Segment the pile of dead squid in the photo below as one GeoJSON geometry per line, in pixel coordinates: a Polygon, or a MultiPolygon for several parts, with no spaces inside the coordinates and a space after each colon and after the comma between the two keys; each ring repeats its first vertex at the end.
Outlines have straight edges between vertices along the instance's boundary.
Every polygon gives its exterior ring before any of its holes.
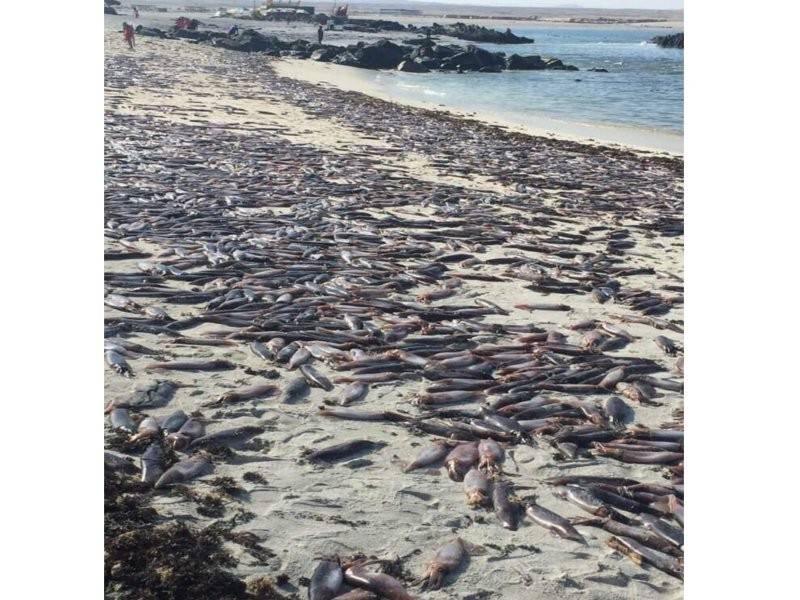
{"type": "MultiPolygon", "coordinates": [[[[416,456],[409,447],[404,473],[444,468],[453,485],[462,485],[470,509],[495,512],[498,527],[516,530],[523,521],[544,528],[573,545],[587,544],[581,528],[597,528],[609,533],[606,544],[634,562],[683,578],[683,405],[675,405],[675,420],[653,429],[637,424],[636,409],[674,400],[683,393],[683,347],[670,333],[682,333],[682,323],[669,314],[683,303],[681,279],[655,287],[636,279],[656,273],[641,262],[636,239],[641,234],[666,238],[682,235],[682,194],[673,181],[678,168],[667,161],[540,140],[521,147],[519,138],[442,119],[425,119],[409,109],[380,107],[342,93],[334,108],[313,88],[275,79],[272,93],[290,94],[306,111],[326,119],[352,101],[351,123],[389,141],[433,150],[445,174],[475,173],[516,186],[517,194],[501,195],[379,172],[383,152],[365,147],[340,155],[302,144],[288,144],[273,131],[255,126],[248,136],[226,126],[198,126],[129,115],[109,115],[106,124],[106,305],[115,311],[105,321],[105,360],[112,373],[138,382],[131,396],[107,403],[111,430],[126,435],[130,455],[140,458],[140,479],[158,490],[209,475],[226,455],[218,450],[247,442],[265,431],[260,425],[238,425],[207,434],[203,417],[177,410],[164,419],[148,415],[148,409],[167,406],[180,385],[170,380],[169,373],[242,370],[242,366],[222,358],[174,358],[174,349],[243,346],[261,361],[256,382],[205,400],[210,411],[265,402],[299,404],[317,387],[332,399],[315,408],[315,418],[381,422],[430,440],[416,456]],[[529,478],[509,478],[508,457],[519,446],[546,447],[565,464],[652,464],[652,481],[600,475],[563,475],[534,486],[529,478]],[[621,310],[556,329],[538,324],[544,314],[570,312],[569,297],[584,297],[621,310]],[[408,382],[419,382],[421,390],[391,410],[370,410],[371,391],[408,382]],[[660,331],[651,341],[664,355],[658,360],[626,354],[626,346],[638,338],[625,328],[628,323],[645,324],[660,331]],[[474,293],[470,284],[522,282],[532,301],[522,304],[474,293]],[[544,493],[585,510],[587,517],[571,521],[537,502],[544,493]],[[134,269],[113,269],[121,261],[134,261],[134,269]],[[531,318],[524,323],[511,312],[527,311],[531,318]],[[428,210],[423,216],[404,213],[410,207],[428,210]],[[129,362],[147,358],[141,370],[129,362]]],[[[339,556],[322,560],[308,570],[310,598],[412,598],[398,579],[373,569],[368,558],[339,556]]],[[[418,583],[435,589],[477,548],[458,537],[439,548],[418,583]]],[[[318,448],[297,460],[329,464],[379,450],[383,445],[365,436],[318,448]]],[[[106,75],[120,90],[139,67],[131,61],[106,75]]],[[[128,468],[120,452],[106,454],[107,468],[128,468]]],[[[224,65],[234,79],[250,58],[224,65]]]]}

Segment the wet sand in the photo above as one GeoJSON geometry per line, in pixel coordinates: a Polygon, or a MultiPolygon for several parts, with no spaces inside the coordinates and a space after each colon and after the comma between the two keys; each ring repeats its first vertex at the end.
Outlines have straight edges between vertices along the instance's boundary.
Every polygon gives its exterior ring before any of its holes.
{"type": "MultiPolygon", "coordinates": [[[[235,572],[245,577],[284,574],[288,580],[281,591],[306,597],[303,579],[311,576],[315,557],[361,553],[400,561],[404,575],[420,575],[436,549],[455,535],[489,550],[448,578],[444,590],[419,594],[426,598],[569,598],[610,599],[675,598],[682,596],[681,582],[654,569],[643,569],[605,547],[606,532],[582,527],[588,546],[578,546],[553,536],[527,521],[514,533],[501,528],[492,513],[468,509],[461,485],[448,480],[443,471],[403,474],[402,467],[430,440],[398,425],[325,419],[316,410],[325,400],[337,400],[339,386],[329,393],[314,387],[306,401],[288,406],[272,399],[213,409],[205,405],[225,391],[264,380],[245,371],[260,372],[273,368],[250,353],[245,343],[220,347],[177,344],[160,335],[137,333],[129,339],[180,358],[225,358],[239,366],[236,370],[213,373],[170,373],[154,376],[142,369],[153,357],[128,359],[136,375],[131,381],[106,370],[106,402],[127,398],[133,386],[163,377],[183,385],[168,406],[144,411],[160,418],[179,408],[205,417],[209,433],[239,424],[260,424],[266,431],[232,459],[215,461],[215,476],[230,476],[248,492],[226,508],[255,515],[240,528],[254,533],[275,556],[261,563],[235,544],[229,550],[240,560],[235,572]],[[300,460],[304,450],[355,438],[367,438],[387,445],[365,456],[367,462],[319,467],[300,460]],[[267,483],[248,483],[244,476],[254,471],[267,483]]],[[[151,130],[162,134],[180,126],[198,129],[198,138],[217,126],[227,136],[278,138],[284,147],[301,147],[330,166],[372,151],[374,171],[364,171],[360,182],[352,169],[338,180],[335,169],[326,169],[326,177],[355,187],[369,185],[370,177],[395,178],[413,194],[415,182],[454,194],[484,194],[509,221],[529,217],[516,207],[505,207],[502,200],[520,193],[514,177],[465,164],[456,171],[453,159],[443,161],[436,146],[412,142],[421,112],[408,107],[392,114],[383,131],[367,118],[367,107],[381,107],[380,101],[332,90],[320,95],[306,84],[280,79],[276,61],[262,56],[243,56],[185,42],[139,38],[135,54],[126,51],[118,34],[105,34],[107,151],[141,163],[142,189],[122,191],[114,184],[115,160],[107,160],[112,195],[129,194],[132,201],[146,194],[146,173],[168,172],[171,167],[148,163],[146,152],[134,156],[126,129],[151,130]],[[364,105],[364,118],[351,108],[364,105]]],[[[585,295],[536,294],[515,278],[500,282],[466,281],[457,298],[483,297],[510,311],[503,323],[530,324],[579,338],[568,326],[590,317],[607,321],[632,313],[623,304],[598,304],[585,295]],[[536,301],[569,303],[570,312],[529,312],[513,308],[515,303],[536,301]]],[[[541,480],[566,473],[616,475],[649,482],[662,480],[659,467],[598,460],[558,461],[546,444],[517,447],[508,468],[515,485],[533,487],[541,504],[568,517],[584,516],[577,508],[554,497],[541,480]]],[[[628,219],[636,249],[625,257],[625,267],[649,267],[654,273],[625,277],[625,285],[643,290],[681,284],[683,269],[683,236],[666,237],[639,224],[658,217],[655,211],[628,219]]],[[[251,165],[231,147],[229,179],[219,178],[220,187],[236,188],[237,170],[263,169],[262,205],[230,210],[231,234],[262,210],[291,216],[291,208],[272,202],[271,170],[295,172],[298,181],[325,166],[319,162],[289,165],[280,162],[251,165]]],[[[373,387],[359,408],[413,412],[410,399],[425,383],[412,381],[373,387]]],[[[638,163],[642,173],[664,173],[660,189],[670,198],[681,197],[680,163],[648,162],[609,150],[603,161],[638,163]]],[[[673,367],[652,340],[664,332],[644,324],[622,323],[636,339],[619,354],[652,359],[673,367]]],[[[659,406],[636,406],[636,421],[654,429],[671,420],[674,409],[682,407],[682,394],[666,392],[659,406]]],[[[153,506],[168,517],[191,517],[197,524],[210,523],[192,504],[167,493],[153,495],[153,506]]],[[[627,220],[588,206],[560,225],[566,233],[602,223],[621,225],[627,220]]],[[[550,181],[537,190],[526,183],[533,207],[570,207],[569,192],[550,181]]],[[[422,203],[383,209],[366,194],[364,210],[426,221],[442,218],[422,203]]],[[[596,155],[576,143],[553,155],[551,166],[578,162],[590,181],[596,155]]],[[[134,245],[156,257],[169,255],[169,242],[143,233],[134,245]]],[[[136,273],[138,260],[106,261],[106,272],[136,273]]],[[[208,322],[182,334],[196,338],[226,329],[208,322]]],[[[199,313],[200,306],[165,307],[174,319],[199,313]]],[[[530,152],[547,151],[538,138],[515,137],[514,143],[530,145],[530,152]]],[[[277,365],[277,385],[282,388],[296,375],[277,365]]],[[[488,246],[481,259],[509,255],[502,246],[488,246]]],[[[678,302],[668,314],[669,321],[683,323],[683,306],[678,302]]],[[[161,283],[178,291],[191,286],[167,278],[161,283]]],[[[180,179],[192,174],[178,168],[173,174],[180,195],[180,179]]],[[[107,307],[106,318],[113,321],[127,315],[107,307]]],[[[200,491],[210,489],[206,478],[189,484],[200,491]]],[[[120,245],[110,235],[106,249],[118,252],[120,245]]],[[[486,125],[474,123],[476,137],[486,135],[486,125]]],[[[318,369],[332,377],[336,374],[319,362],[318,369]]],[[[459,300],[455,298],[433,303],[440,307],[459,300]]],[[[670,337],[682,342],[682,333],[667,332],[670,337]]],[[[505,267],[498,266],[486,271],[501,274],[505,267]]],[[[195,151],[187,138],[186,154],[195,151]]],[[[636,172],[629,185],[638,186],[636,172]]]]}
{"type": "MultiPolygon", "coordinates": [[[[489,113],[466,112],[446,107],[435,101],[409,101],[402,102],[407,105],[430,110],[435,110],[458,116],[473,118],[511,130],[534,136],[583,142],[589,144],[620,147],[630,149],[683,155],[683,136],[628,127],[563,121],[545,117],[525,117],[524,122],[489,113]]],[[[375,81],[375,72],[351,68],[338,65],[307,60],[285,58],[275,64],[275,71],[280,75],[297,79],[317,85],[327,85],[339,89],[361,93],[392,102],[397,100],[375,81]]],[[[394,75],[390,72],[381,75],[385,77],[394,75]]]]}

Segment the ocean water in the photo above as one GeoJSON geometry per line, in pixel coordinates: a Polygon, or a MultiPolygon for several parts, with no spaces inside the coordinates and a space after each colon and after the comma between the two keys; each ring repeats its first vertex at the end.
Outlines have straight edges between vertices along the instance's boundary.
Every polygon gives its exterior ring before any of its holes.
{"type": "MultiPolygon", "coordinates": [[[[363,88],[398,101],[469,112],[496,122],[574,137],[683,153],[683,50],[663,49],[646,41],[657,35],[676,33],[675,29],[614,26],[530,26],[517,22],[509,24],[489,21],[480,23],[503,31],[508,24],[516,34],[534,38],[534,44],[516,45],[478,44],[486,50],[557,57],[579,67],[580,71],[508,71],[496,74],[476,73],[440,73],[418,74],[345,68],[349,76],[364,84],[363,88]],[[593,73],[587,68],[606,68],[610,73],[593,73]]],[[[314,38],[316,28],[305,24],[265,23],[227,19],[209,19],[208,14],[191,15],[224,30],[237,21],[241,27],[255,27],[267,34],[277,34],[286,39],[314,38]]],[[[363,41],[370,42],[382,36],[338,32],[326,38],[326,42],[342,45],[363,41]]],[[[164,28],[171,25],[177,14],[144,13],[137,23],[164,28]]],[[[105,17],[107,27],[116,28],[129,16],[105,17]]],[[[428,24],[432,19],[414,20],[418,24],[428,24]]],[[[390,36],[396,41],[414,36],[390,36]]]]}
{"type": "Polygon", "coordinates": [[[522,124],[541,124],[542,120],[564,124],[608,127],[656,133],[678,139],[683,133],[683,50],[663,49],[646,41],[654,36],[676,32],[669,29],[604,27],[511,27],[515,34],[535,38],[535,44],[511,45],[478,44],[487,50],[558,57],[565,63],[579,67],[580,71],[515,71],[492,74],[475,73],[443,74],[378,73],[369,76],[382,91],[400,100],[433,103],[456,109],[496,115],[507,122],[522,124]],[[608,69],[608,73],[587,72],[592,67],[608,69]]]}

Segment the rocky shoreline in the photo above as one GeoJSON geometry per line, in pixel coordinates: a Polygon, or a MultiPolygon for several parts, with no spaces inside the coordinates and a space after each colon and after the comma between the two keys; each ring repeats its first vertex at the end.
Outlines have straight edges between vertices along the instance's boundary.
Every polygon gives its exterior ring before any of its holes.
{"type": "Polygon", "coordinates": [[[428,37],[410,40],[411,44],[400,44],[384,39],[368,44],[361,43],[345,46],[328,45],[310,42],[306,40],[284,41],[275,36],[266,36],[252,29],[246,29],[233,36],[215,31],[185,29],[174,27],[168,30],[139,26],[136,30],[138,35],[168,39],[189,39],[199,43],[209,43],[217,47],[235,51],[305,59],[367,69],[395,69],[406,72],[423,73],[432,71],[449,72],[473,72],[496,73],[505,70],[555,70],[578,71],[576,66],[565,64],[558,58],[513,54],[508,56],[503,52],[491,52],[473,45],[465,47],[451,44],[442,44],[428,37]]]}

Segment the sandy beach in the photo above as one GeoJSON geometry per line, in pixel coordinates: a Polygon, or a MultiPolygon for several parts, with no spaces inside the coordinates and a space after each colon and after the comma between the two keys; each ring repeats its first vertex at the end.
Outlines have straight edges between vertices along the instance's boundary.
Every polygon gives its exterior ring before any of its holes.
{"type": "MultiPolygon", "coordinates": [[[[682,383],[675,354],[667,356],[654,339],[664,335],[683,347],[682,158],[663,154],[680,149],[624,138],[614,147],[600,145],[605,132],[558,132],[549,138],[478,115],[460,115],[388,103],[341,67],[238,53],[184,41],[138,37],[136,51],[127,51],[118,32],[106,30],[106,292],[128,298],[133,304],[106,307],[107,339],[138,344],[157,353],[131,350],[124,356],[133,377],[106,369],[105,401],[138,417],[165,418],[179,409],[203,423],[208,434],[243,425],[261,429],[230,451],[212,453],[213,473],[185,482],[188,494],[169,487],[144,492],[163,523],[178,520],[199,528],[235,518],[234,530],[254,536],[258,548],[228,539],[224,546],[237,563],[227,570],[243,580],[271,577],[276,597],[308,597],[307,586],[319,557],[371,555],[419,598],[573,598],[604,600],[682,598],[682,580],[648,566],[639,566],[605,544],[611,534],[597,527],[577,526],[586,545],[563,539],[525,518],[515,532],[502,527],[491,509],[468,507],[463,487],[439,467],[404,473],[404,468],[434,437],[404,422],[347,420],[320,415],[321,405],[339,406],[348,372],[335,361],[314,357],[310,364],[335,384],[331,390],[312,387],[305,398],[288,404],[273,397],[216,405],[220,395],[249,386],[272,383],[282,393],[300,371],[256,356],[248,346],[254,338],[268,343],[271,331],[320,332],[320,343],[378,355],[392,344],[388,331],[404,322],[412,339],[451,338],[454,346],[519,344],[517,326],[555,335],[547,340],[614,359],[634,359],[658,368],[651,377],[682,383]],[[438,548],[457,536],[482,549],[449,575],[442,590],[420,592],[410,582],[421,575],[438,548]],[[370,440],[375,448],[326,465],[307,460],[307,452],[354,439],[370,440]],[[128,407],[134,390],[157,380],[176,383],[175,395],[163,406],[128,407]],[[234,368],[199,372],[147,370],[155,361],[228,360],[234,368]],[[209,309],[209,299],[250,288],[257,291],[256,310],[230,300],[239,316],[209,309]],[[413,312],[487,307],[478,300],[500,306],[501,311],[423,321],[413,312]],[[289,292],[291,303],[308,302],[310,314],[261,305],[289,292]],[[382,333],[348,329],[342,319],[349,309],[382,333]],[[608,347],[598,351],[579,324],[590,319],[608,347]],[[543,282],[560,279],[580,289],[573,293],[548,292],[543,282]],[[606,277],[615,298],[600,303],[592,293],[606,277]],[[407,312],[368,308],[370,299],[407,305],[407,312]],[[448,269],[429,278],[414,270],[441,261],[448,269]],[[337,267],[317,285],[301,274],[337,267]],[[517,305],[565,305],[568,310],[520,309],[517,305]],[[230,478],[238,489],[225,495],[218,478],[230,478]],[[144,312],[146,306],[166,311],[168,321],[144,312]],[[642,294],[655,300],[642,309],[633,307],[642,294]],[[457,294],[435,299],[450,284],[457,294]],[[196,302],[169,301],[195,293],[196,302]],[[524,279],[524,264],[539,276],[524,279]],[[158,330],[179,321],[186,327],[158,330]]],[[[683,488],[662,465],[631,463],[593,454],[588,443],[577,458],[564,458],[543,433],[534,443],[503,442],[507,456],[503,469],[521,497],[534,495],[538,504],[567,518],[588,517],[585,511],[555,495],[545,479],[569,475],[594,475],[683,488]]],[[[374,384],[350,408],[418,417],[424,410],[413,401],[434,383],[413,373],[374,384]]],[[[654,398],[630,403],[636,423],[649,430],[682,428],[683,393],[656,388],[654,398]]],[[[106,423],[106,450],[137,460],[146,446],[128,443],[106,423]]],[[[576,392],[580,399],[599,405],[610,395],[596,386],[596,393],[576,392]]],[[[107,578],[107,596],[126,598],[126,587],[107,578]]],[[[532,396],[574,397],[569,391],[550,390],[532,396]]],[[[484,402],[466,402],[449,407],[475,409],[484,402]]]]}

